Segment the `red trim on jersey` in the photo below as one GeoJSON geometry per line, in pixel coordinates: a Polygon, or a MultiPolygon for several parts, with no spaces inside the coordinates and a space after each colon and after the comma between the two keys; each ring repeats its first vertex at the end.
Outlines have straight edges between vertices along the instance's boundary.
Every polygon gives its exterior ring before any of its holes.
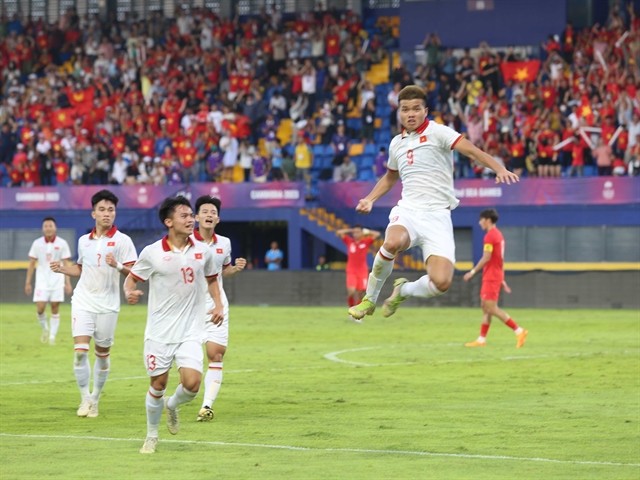
{"type": "MultiPolygon", "coordinates": [[[[105,234],[108,238],[112,238],[115,234],[117,232],[117,228],[114,224],[105,234]]],[[[96,233],[96,229],[95,226],[89,235],[89,239],[94,239],[96,233]]]]}
{"type": "Polygon", "coordinates": [[[460,140],[463,138],[463,135],[459,135],[459,136],[453,143],[451,147],[451,150],[453,150],[455,146],[458,142],[460,140]]]}
{"type": "Polygon", "coordinates": [[[414,133],[421,134],[425,131],[428,126],[429,122],[429,118],[425,118],[425,120],[417,129],[412,132],[408,132],[407,130],[403,128],[402,133],[402,138],[404,138],[410,133],[414,133]]]}
{"type": "MultiPolygon", "coordinates": [[[[169,252],[172,251],[171,245],[169,243],[168,239],[168,235],[164,235],[166,236],[162,238],[162,247],[165,252],[169,252]]],[[[190,237],[187,237],[187,240],[190,246],[192,247],[195,245],[190,237]]]]}
{"type": "Polygon", "coordinates": [[[143,282],[145,282],[145,280],[140,277],[136,275],[132,272],[130,272],[130,274],[132,277],[138,281],[143,282]]]}
{"type": "MultiPolygon", "coordinates": [[[[195,229],[194,232],[194,237],[199,241],[200,241],[204,242],[205,240],[200,233],[198,229],[195,229]]],[[[217,243],[217,237],[214,231],[212,238],[212,243],[217,243]]]]}
{"type": "Polygon", "coordinates": [[[388,168],[386,169],[393,172],[397,172],[399,171],[394,169],[388,168]]]}
{"type": "Polygon", "coordinates": [[[217,279],[218,275],[219,274],[214,274],[216,275],[209,276],[205,276],[205,278],[210,279],[217,279]]]}
{"type": "Polygon", "coordinates": [[[56,235],[54,235],[49,241],[49,238],[48,240],[46,236],[44,237],[45,243],[54,243],[56,239],[56,235]]]}
{"type": "Polygon", "coordinates": [[[123,265],[129,267],[129,266],[133,266],[136,262],[137,261],[131,261],[127,262],[124,262],[123,265]]]}
{"type": "Polygon", "coordinates": [[[227,268],[227,267],[231,266],[231,262],[228,263],[223,265],[223,268],[227,268]]]}

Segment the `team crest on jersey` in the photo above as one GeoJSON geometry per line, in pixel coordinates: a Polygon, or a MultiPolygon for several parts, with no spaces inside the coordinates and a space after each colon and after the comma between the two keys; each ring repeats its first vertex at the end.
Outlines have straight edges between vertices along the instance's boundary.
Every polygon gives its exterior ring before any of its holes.
{"type": "Polygon", "coordinates": [[[419,139],[420,143],[426,143],[427,141],[427,136],[425,135],[421,135],[419,139]]]}
{"type": "Polygon", "coordinates": [[[217,254],[221,254],[223,253],[223,249],[221,248],[216,248],[216,252],[217,254]]]}
{"type": "Polygon", "coordinates": [[[56,246],[55,245],[54,250],[60,250],[60,247],[56,246]]]}
{"type": "Polygon", "coordinates": [[[201,260],[203,258],[203,254],[201,253],[195,253],[195,259],[197,260],[201,260]]]}
{"type": "Polygon", "coordinates": [[[390,219],[390,223],[392,223],[396,222],[399,218],[399,216],[395,216],[390,219]]]}
{"type": "Polygon", "coordinates": [[[110,247],[114,247],[116,243],[115,241],[111,241],[107,243],[107,246],[110,247]]]}

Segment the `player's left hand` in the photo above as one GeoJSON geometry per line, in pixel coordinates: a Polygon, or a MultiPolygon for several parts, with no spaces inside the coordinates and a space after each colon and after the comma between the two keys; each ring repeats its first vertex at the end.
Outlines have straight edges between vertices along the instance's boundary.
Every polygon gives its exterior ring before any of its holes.
{"type": "Polygon", "coordinates": [[[466,282],[470,281],[473,277],[473,275],[470,270],[469,272],[465,273],[463,277],[463,280],[466,282]]]}
{"type": "Polygon", "coordinates": [[[213,309],[208,312],[207,313],[212,316],[210,321],[215,325],[221,325],[224,318],[223,311],[222,307],[214,307],[213,309]]]}
{"type": "Polygon", "coordinates": [[[512,291],[512,290],[509,285],[508,285],[506,281],[503,280],[502,285],[503,288],[506,293],[510,294],[512,291]]]}
{"type": "Polygon", "coordinates": [[[496,173],[496,178],[495,183],[504,183],[508,184],[515,183],[519,182],[519,176],[516,174],[505,169],[504,169],[496,173]]]}

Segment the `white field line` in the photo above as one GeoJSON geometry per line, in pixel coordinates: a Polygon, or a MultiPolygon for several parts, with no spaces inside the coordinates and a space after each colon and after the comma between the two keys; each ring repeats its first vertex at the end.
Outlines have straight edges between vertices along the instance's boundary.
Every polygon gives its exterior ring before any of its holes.
{"type": "MultiPolygon", "coordinates": [[[[619,355],[638,355],[637,351],[624,350],[613,352],[574,353],[553,355],[549,354],[496,357],[457,359],[448,359],[429,361],[425,361],[424,365],[438,365],[456,363],[472,363],[496,361],[512,361],[553,358],[570,358],[589,357],[612,354],[619,355]]],[[[391,345],[380,345],[335,351],[322,355],[327,360],[356,367],[378,367],[412,365],[423,363],[419,362],[377,363],[371,363],[352,361],[339,358],[342,354],[376,349],[389,348],[391,345]]],[[[322,365],[312,366],[290,367],[263,369],[249,369],[225,370],[225,374],[238,374],[245,373],[291,371],[327,368],[322,365]]],[[[35,380],[8,382],[0,382],[1,387],[71,383],[76,383],[74,378],[66,379],[35,380]]],[[[109,382],[146,379],[148,376],[109,377],[109,382]]],[[[460,343],[448,343],[444,344],[422,344],[419,346],[451,346],[460,347],[460,343]]]]}
{"type": "MultiPolygon", "coordinates": [[[[634,467],[640,467],[640,463],[629,463],[605,461],[571,460],[564,460],[536,457],[523,457],[499,455],[465,454],[421,451],[355,448],[323,448],[268,444],[233,442],[162,439],[159,444],[168,443],[186,445],[211,446],[222,446],[243,448],[272,449],[295,451],[345,453],[388,455],[457,458],[463,459],[498,460],[563,464],[601,466],[634,467]]],[[[90,440],[110,442],[142,442],[143,439],[90,436],[60,435],[40,435],[20,434],[0,433],[0,437],[52,440],[78,440],[83,441],[90,440]]]]}
{"type": "MultiPolygon", "coordinates": [[[[638,355],[637,351],[632,352],[625,350],[624,351],[612,352],[571,353],[565,354],[550,354],[530,355],[508,356],[503,357],[469,358],[448,359],[429,361],[423,362],[428,365],[435,365],[455,363],[472,363],[496,361],[511,361],[554,358],[568,358],[589,357],[612,354],[621,355],[638,355]]],[[[375,367],[399,365],[414,365],[421,362],[383,363],[369,363],[347,360],[340,358],[341,354],[386,348],[389,349],[391,345],[382,345],[378,346],[373,346],[348,349],[327,353],[323,357],[328,360],[353,366],[364,367],[375,367]]],[[[460,343],[449,343],[445,344],[438,344],[438,346],[453,346],[460,347],[460,343]]]]}

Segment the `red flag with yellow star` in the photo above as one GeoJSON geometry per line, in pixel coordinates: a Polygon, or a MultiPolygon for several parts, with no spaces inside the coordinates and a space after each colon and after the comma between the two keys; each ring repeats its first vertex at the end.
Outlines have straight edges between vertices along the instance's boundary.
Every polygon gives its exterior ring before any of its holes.
{"type": "Polygon", "coordinates": [[[505,82],[511,80],[518,82],[531,82],[536,79],[540,68],[540,60],[529,60],[531,61],[509,62],[502,62],[500,66],[505,82]]]}
{"type": "Polygon", "coordinates": [[[75,109],[73,108],[60,108],[52,112],[51,124],[52,128],[57,129],[61,129],[71,127],[73,126],[76,114],[75,109]]]}

